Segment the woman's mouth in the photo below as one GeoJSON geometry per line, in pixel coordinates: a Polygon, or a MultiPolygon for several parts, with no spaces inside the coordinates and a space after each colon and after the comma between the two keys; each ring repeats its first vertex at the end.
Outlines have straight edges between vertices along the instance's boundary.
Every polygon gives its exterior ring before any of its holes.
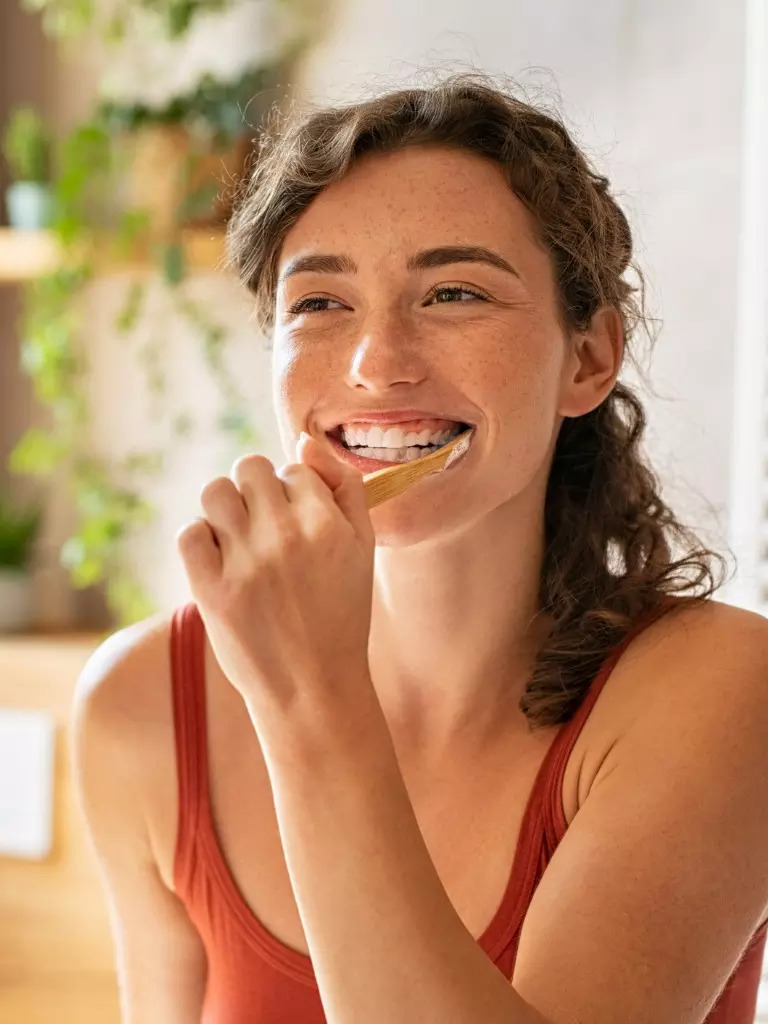
{"type": "MultiPolygon", "coordinates": [[[[365,475],[394,465],[417,460],[439,449],[459,435],[472,428],[470,424],[459,423],[452,431],[450,436],[440,444],[408,445],[399,448],[387,447],[370,447],[360,446],[348,447],[342,439],[340,426],[328,432],[327,436],[338,458],[358,469],[365,475]]],[[[458,460],[457,464],[464,462],[464,458],[458,460]]]]}

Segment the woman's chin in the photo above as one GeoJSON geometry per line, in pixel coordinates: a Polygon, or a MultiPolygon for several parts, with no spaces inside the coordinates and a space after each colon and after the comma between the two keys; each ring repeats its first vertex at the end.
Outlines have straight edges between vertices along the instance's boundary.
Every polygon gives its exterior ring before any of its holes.
{"type": "Polygon", "coordinates": [[[421,544],[438,544],[469,527],[466,506],[462,502],[447,504],[445,497],[416,495],[418,484],[409,492],[405,492],[370,510],[371,523],[374,529],[376,547],[408,547],[421,544]]]}

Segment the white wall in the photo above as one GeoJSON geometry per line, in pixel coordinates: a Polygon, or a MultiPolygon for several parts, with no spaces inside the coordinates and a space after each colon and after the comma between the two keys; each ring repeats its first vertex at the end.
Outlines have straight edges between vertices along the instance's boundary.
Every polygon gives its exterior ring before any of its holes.
{"type": "Polygon", "coordinates": [[[696,525],[717,525],[696,492],[720,514],[720,530],[707,538],[724,536],[728,503],[742,154],[744,3],[722,4],[709,0],[444,0],[389,0],[386,14],[379,0],[349,0],[340,6],[335,32],[313,56],[304,85],[313,98],[345,102],[374,87],[412,80],[420,68],[436,65],[451,68],[470,62],[482,69],[517,76],[528,88],[541,89],[550,101],[560,91],[564,113],[593,158],[611,179],[635,228],[638,253],[649,277],[651,311],[665,321],[651,366],[654,389],[666,398],[649,400],[649,450],[663,477],[666,496],[696,525]]]}

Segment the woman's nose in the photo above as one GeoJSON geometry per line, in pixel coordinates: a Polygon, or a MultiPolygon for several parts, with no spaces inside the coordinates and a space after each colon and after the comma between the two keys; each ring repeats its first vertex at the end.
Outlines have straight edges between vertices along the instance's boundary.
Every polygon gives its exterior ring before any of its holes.
{"type": "Polygon", "coordinates": [[[392,326],[382,327],[368,329],[351,351],[347,375],[349,385],[362,385],[375,390],[384,389],[396,382],[418,383],[425,375],[424,360],[412,338],[392,326]]]}

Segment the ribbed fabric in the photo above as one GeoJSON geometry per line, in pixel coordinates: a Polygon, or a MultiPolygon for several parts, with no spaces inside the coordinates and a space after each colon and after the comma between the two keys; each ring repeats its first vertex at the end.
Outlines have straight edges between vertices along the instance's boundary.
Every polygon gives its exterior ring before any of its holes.
{"type": "MultiPolygon", "coordinates": [[[[201,1024],[326,1024],[310,958],[278,941],[261,923],[246,904],[228,868],[216,836],[210,805],[205,703],[204,654],[204,625],[195,602],[176,607],[171,626],[171,660],[179,803],[179,820],[174,869],[174,887],[204,943],[208,961],[208,976],[201,1024]]],[[[522,923],[536,887],[567,828],[562,799],[563,774],[572,748],[611,670],[632,637],[663,613],[662,608],[638,625],[610,655],[594,679],[576,714],[558,730],[541,764],[528,799],[506,889],[496,912],[478,943],[507,978],[512,977],[522,923]]],[[[753,1024],[766,934],[765,925],[757,931],[707,1020],[706,1024],[753,1024]]]]}

